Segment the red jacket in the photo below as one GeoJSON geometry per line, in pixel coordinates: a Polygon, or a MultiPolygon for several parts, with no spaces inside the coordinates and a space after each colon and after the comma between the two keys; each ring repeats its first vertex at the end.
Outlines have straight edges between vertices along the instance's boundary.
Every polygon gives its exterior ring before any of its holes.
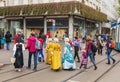
{"type": "Polygon", "coordinates": [[[46,36],[49,38],[51,37],[49,32],[48,34],[47,32],[46,36]]]}
{"type": "Polygon", "coordinates": [[[33,36],[32,36],[28,38],[28,40],[26,48],[27,50],[28,48],[29,52],[36,52],[35,43],[36,45],[36,38],[33,36]]]}
{"type": "Polygon", "coordinates": [[[17,39],[18,38],[18,34],[17,33],[14,37],[14,44],[18,43],[17,42],[16,38],[17,39]]]}
{"type": "Polygon", "coordinates": [[[40,42],[40,49],[43,49],[43,39],[42,38],[38,38],[38,39],[40,42]]]}
{"type": "Polygon", "coordinates": [[[85,50],[88,52],[93,51],[91,49],[92,41],[87,41],[86,44],[85,50]]]}

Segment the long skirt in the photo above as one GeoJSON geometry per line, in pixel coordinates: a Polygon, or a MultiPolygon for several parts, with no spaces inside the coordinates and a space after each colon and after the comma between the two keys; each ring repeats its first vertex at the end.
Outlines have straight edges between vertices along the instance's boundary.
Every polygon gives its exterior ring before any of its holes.
{"type": "Polygon", "coordinates": [[[15,56],[16,60],[14,64],[14,67],[17,68],[22,68],[24,64],[23,61],[23,54],[16,54],[15,56]]]}
{"type": "Polygon", "coordinates": [[[61,68],[61,60],[60,53],[57,51],[56,50],[52,56],[51,65],[51,69],[56,70],[62,69],[61,68]]]}

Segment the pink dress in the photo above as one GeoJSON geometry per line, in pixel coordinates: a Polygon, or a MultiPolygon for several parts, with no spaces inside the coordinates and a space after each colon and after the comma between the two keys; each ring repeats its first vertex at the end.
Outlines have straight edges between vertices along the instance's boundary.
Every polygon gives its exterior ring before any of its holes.
{"type": "Polygon", "coordinates": [[[88,60],[87,53],[86,55],[86,50],[82,50],[82,55],[81,64],[87,64],[88,60]]]}

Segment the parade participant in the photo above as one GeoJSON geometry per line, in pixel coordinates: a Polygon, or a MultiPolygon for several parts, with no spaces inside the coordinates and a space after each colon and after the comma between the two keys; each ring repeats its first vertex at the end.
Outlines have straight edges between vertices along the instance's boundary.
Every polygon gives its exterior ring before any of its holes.
{"type": "Polygon", "coordinates": [[[80,70],[83,65],[84,65],[84,68],[87,69],[87,65],[88,59],[87,54],[85,49],[81,51],[82,53],[81,63],[80,68],[80,70]]]}
{"type": "Polygon", "coordinates": [[[51,65],[51,69],[56,70],[62,69],[61,68],[61,55],[60,57],[61,51],[61,47],[59,43],[59,40],[56,38],[54,38],[54,48],[52,52],[51,51],[52,56],[51,65]]]}
{"type": "Polygon", "coordinates": [[[110,61],[111,58],[113,60],[113,64],[114,64],[116,60],[111,56],[112,49],[111,45],[112,47],[112,38],[108,37],[107,40],[107,45],[106,43],[107,51],[107,56],[108,62],[105,64],[111,64],[110,61]]]}
{"type": "Polygon", "coordinates": [[[52,42],[52,38],[49,38],[48,41],[46,49],[47,58],[46,56],[46,64],[51,64],[51,59],[52,55],[51,52],[53,51],[54,47],[53,43],[52,42]]]}
{"type": "Polygon", "coordinates": [[[23,52],[25,49],[24,44],[20,42],[21,41],[17,39],[17,43],[15,44],[13,48],[14,54],[13,54],[16,59],[14,65],[16,71],[21,71],[24,64],[23,59],[23,52]]]}
{"type": "Polygon", "coordinates": [[[65,38],[64,51],[64,56],[62,58],[62,63],[63,69],[76,69],[76,64],[74,60],[74,56],[72,50],[72,49],[69,43],[69,38],[65,38]]]}
{"type": "Polygon", "coordinates": [[[7,31],[5,35],[6,45],[6,49],[9,50],[10,50],[10,46],[12,34],[11,35],[10,31],[7,31]]]}
{"type": "Polygon", "coordinates": [[[92,40],[90,36],[87,36],[86,39],[86,49],[85,47],[87,54],[88,57],[89,55],[91,62],[92,62],[94,66],[94,70],[98,69],[97,68],[96,63],[93,56],[92,49],[91,51],[92,40]]]}
{"type": "Polygon", "coordinates": [[[31,63],[32,55],[34,55],[34,69],[32,70],[37,71],[37,57],[35,45],[36,43],[35,33],[33,32],[32,31],[30,38],[29,36],[27,44],[26,49],[28,49],[29,52],[28,65],[27,69],[30,69],[31,67],[31,63]]]}
{"type": "Polygon", "coordinates": [[[75,52],[74,56],[74,60],[77,56],[78,62],[80,62],[80,60],[78,52],[81,48],[80,47],[80,40],[79,42],[78,37],[75,37],[75,39],[73,43],[74,47],[74,54],[75,52]]]}

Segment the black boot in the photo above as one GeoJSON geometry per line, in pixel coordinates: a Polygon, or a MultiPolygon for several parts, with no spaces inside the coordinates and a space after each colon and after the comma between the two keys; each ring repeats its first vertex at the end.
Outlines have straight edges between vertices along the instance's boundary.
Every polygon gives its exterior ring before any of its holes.
{"type": "Polygon", "coordinates": [[[106,62],[106,64],[110,65],[110,61],[109,59],[107,64],[106,62]]]}
{"type": "Polygon", "coordinates": [[[97,66],[95,66],[94,70],[98,69],[97,68],[97,66]]]}
{"type": "Polygon", "coordinates": [[[115,58],[114,60],[113,58],[113,65],[116,61],[115,58]]]}

